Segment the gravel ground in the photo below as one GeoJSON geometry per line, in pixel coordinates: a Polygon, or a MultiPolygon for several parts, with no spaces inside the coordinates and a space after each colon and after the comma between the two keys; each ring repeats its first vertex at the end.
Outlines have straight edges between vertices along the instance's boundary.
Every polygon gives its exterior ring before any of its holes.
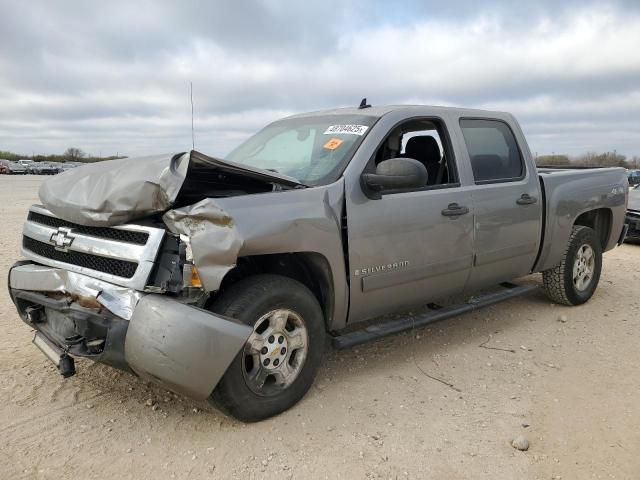
{"type": "MultiPolygon", "coordinates": [[[[277,418],[245,426],[210,408],[148,384],[128,374],[83,360],[77,362],[78,375],[64,381],[33,344],[30,329],[20,321],[5,290],[0,288],[0,466],[0,478],[241,478],[336,478],[533,479],[640,478],[640,352],[637,333],[640,325],[640,245],[624,245],[606,255],[601,283],[593,299],[585,306],[570,308],[552,304],[538,292],[458,318],[346,351],[328,353],[314,386],[300,404],[277,418]],[[522,434],[531,444],[527,452],[514,449],[510,442],[522,434]],[[429,376],[447,381],[452,388],[429,376]]],[[[4,274],[19,254],[20,231],[28,206],[36,200],[40,178],[0,176],[0,269],[4,274]]],[[[539,275],[527,280],[540,283],[539,275]]]]}

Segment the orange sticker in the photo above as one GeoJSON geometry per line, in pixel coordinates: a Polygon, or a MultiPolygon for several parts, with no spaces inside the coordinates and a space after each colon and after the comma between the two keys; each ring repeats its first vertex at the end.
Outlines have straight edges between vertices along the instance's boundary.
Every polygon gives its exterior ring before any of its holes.
{"type": "Polygon", "coordinates": [[[332,138],[326,143],[322,146],[326,149],[333,150],[337,149],[343,142],[343,140],[336,138],[332,138]]]}

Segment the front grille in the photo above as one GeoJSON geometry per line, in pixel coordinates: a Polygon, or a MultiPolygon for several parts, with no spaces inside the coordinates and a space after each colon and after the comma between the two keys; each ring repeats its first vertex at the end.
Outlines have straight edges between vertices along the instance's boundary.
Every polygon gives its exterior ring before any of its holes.
{"type": "Polygon", "coordinates": [[[96,271],[124,278],[133,278],[137,268],[137,263],[128,261],[99,256],[75,251],[69,251],[65,252],[56,250],[54,246],[38,241],[23,235],[23,248],[39,256],[53,260],[87,268],[96,271]]]}
{"type": "Polygon", "coordinates": [[[28,213],[28,220],[40,224],[55,228],[63,227],[72,229],[74,233],[101,238],[140,245],[146,245],[149,235],[145,232],[140,232],[101,227],[89,227],[80,225],[57,218],[31,211],[28,213]]]}

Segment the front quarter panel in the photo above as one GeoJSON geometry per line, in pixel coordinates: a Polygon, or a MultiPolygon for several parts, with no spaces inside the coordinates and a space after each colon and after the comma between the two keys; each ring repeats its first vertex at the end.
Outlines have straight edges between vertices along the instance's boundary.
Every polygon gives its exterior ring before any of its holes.
{"type": "Polygon", "coordinates": [[[311,252],[319,254],[325,258],[330,266],[333,283],[334,303],[329,321],[330,329],[341,328],[346,323],[347,307],[347,284],[340,221],[344,196],[344,181],[340,179],[335,183],[325,186],[223,198],[209,198],[191,206],[167,212],[163,218],[170,230],[190,237],[195,262],[205,287],[209,291],[216,291],[227,273],[235,266],[238,258],[247,256],[302,252],[311,252]]]}

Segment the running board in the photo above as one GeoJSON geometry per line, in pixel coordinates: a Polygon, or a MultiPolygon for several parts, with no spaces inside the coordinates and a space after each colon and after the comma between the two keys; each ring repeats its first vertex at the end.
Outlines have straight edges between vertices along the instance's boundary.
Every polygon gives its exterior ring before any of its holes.
{"type": "Polygon", "coordinates": [[[332,342],[335,349],[345,349],[387,336],[440,321],[498,303],[527,293],[538,289],[538,285],[528,285],[520,286],[506,282],[499,285],[503,288],[503,290],[474,297],[466,303],[462,304],[439,308],[435,305],[430,307],[432,311],[415,316],[410,316],[400,319],[390,320],[376,324],[370,325],[362,329],[334,337],[332,342]]]}

